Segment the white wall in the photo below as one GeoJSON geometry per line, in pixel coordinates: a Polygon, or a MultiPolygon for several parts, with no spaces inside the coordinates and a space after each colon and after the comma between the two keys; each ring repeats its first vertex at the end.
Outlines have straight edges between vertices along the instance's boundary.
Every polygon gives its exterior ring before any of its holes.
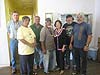
{"type": "Polygon", "coordinates": [[[9,66],[10,65],[9,54],[8,45],[7,36],[6,23],[5,13],[4,0],[0,0],[0,26],[1,24],[0,29],[0,67],[9,66]]]}
{"type": "Polygon", "coordinates": [[[98,37],[100,37],[100,0],[95,0],[95,16],[94,14],[95,18],[94,16],[95,20],[95,24],[94,29],[95,33],[94,38],[94,45],[97,46],[98,41],[98,37]]]}
{"type": "Polygon", "coordinates": [[[38,14],[41,18],[41,23],[44,23],[45,19],[45,13],[51,12],[52,13],[59,13],[63,14],[64,12],[64,14],[69,13],[76,13],[80,12],[89,13],[94,13],[94,2],[96,1],[92,0],[45,0],[41,1],[43,0],[38,0],[38,14]]]}
{"type": "MultiPolygon", "coordinates": [[[[53,16],[55,21],[56,18],[54,17],[58,15],[57,13],[64,14],[69,14],[70,12],[70,14],[74,13],[78,14],[77,13],[81,12],[93,14],[93,17],[94,18],[96,17],[95,16],[94,12],[95,14],[95,0],[45,0],[41,1],[43,0],[38,0],[38,14],[41,18],[41,22],[44,26],[45,22],[45,13],[50,13],[48,12],[53,13],[54,13],[55,16],[53,16]]],[[[95,24],[94,19],[93,18],[93,20],[93,36],[94,36],[95,30],[95,24]]],[[[91,45],[92,46],[94,46],[94,37],[93,38],[91,45]]],[[[98,1],[97,3],[99,3],[98,1]]]]}

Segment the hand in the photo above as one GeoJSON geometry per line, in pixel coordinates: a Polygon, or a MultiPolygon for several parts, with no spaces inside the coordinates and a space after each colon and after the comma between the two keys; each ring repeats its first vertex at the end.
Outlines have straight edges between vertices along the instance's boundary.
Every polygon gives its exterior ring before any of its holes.
{"type": "Polygon", "coordinates": [[[46,54],[46,50],[41,51],[44,53],[42,54],[46,54]]]}
{"type": "Polygon", "coordinates": [[[47,53],[46,49],[42,49],[43,51],[42,50],[43,54],[45,54],[47,53]]]}
{"type": "Polygon", "coordinates": [[[64,46],[62,49],[62,52],[66,51],[65,50],[64,46]]]}
{"type": "Polygon", "coordinates": [[[84,51],[88,51],[89,47],[88,49],[88,46],[84,46],[84,51]]]}
{"type": "Polygon", "coordinates": [[[10,33],[8,33],[8,37],[10,38],[10,33]]]}
{"type": "Polygon", "coordinates": [[[29,46],[33,48],[35,47],[35,43],[29,43],[29,46]]]}
{"type": "Polygon", "coordinates": [[[72,50],[72,46],[73,47],[71,43],[70,42],[69,49],[72,50]]]}

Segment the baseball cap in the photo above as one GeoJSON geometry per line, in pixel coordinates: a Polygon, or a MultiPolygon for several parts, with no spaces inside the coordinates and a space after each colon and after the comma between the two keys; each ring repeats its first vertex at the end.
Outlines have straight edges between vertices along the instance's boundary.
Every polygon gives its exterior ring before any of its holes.
{"type": "Polygon", "coordinates": [[[45,20],[46,22],[50,21],[51,23],[51,19],[50,18],[46,18],[45,20]]]}

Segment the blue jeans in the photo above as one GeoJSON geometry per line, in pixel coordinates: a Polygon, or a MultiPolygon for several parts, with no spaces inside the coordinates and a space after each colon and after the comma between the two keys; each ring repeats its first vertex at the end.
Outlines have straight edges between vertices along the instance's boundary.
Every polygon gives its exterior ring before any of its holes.
{"type": "Polygon", "coordinates": [[[47,53],[45,54],[43,54],[43,59],[44,71],[46,74],[48,71],[49,70],[54,70],[54,69],[56,65],[56,57],[55,50],[47,50],[47,53]]]}
{"type": "Polygon", "coordinates": [[[39,65],[40,67],[43,62],[43,54],[41,50],[41,48],[37,48],[36,46],[34,56],[34,65],[39,65]]]}
{"type": "Polygon", "coordinates": [[[10,46],[11,58],[12,69],[15,69],[16,67],[16,50],[18,47],[18,43],[17,39],[10,39],[10,46]]]}

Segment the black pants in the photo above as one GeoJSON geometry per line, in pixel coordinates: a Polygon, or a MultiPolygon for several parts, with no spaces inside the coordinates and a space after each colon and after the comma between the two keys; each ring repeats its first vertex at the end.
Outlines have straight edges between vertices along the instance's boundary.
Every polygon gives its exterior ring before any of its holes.
{"type": "Polygon", "coordinates": [[[56,50],[56,56],[57,66],[62,70],[64,70],[64,52],[63,52],[60,50],[56,50]]]}
{"type": "Polygon", "coordinates": [[[28,55],[20,55],[20,69],[21,75],[33,75],[33,65],[34,55],[32,54],[28,55]]]}
{"type": "Polygon", "coordinates": [[[66,64],[69,65],[70,65],[70,51],[68,47],[67,47],[65,52],[66,58],[66,64]]]}
{"type": "Polygon", "coordinates": [[[75,56],[76,68],[77,71],[83,73],[81,74],[86,74],[87,64],[87,51],[84,51],[83,48],[76,48],[74,47],[75,52],[75,56]]]}

